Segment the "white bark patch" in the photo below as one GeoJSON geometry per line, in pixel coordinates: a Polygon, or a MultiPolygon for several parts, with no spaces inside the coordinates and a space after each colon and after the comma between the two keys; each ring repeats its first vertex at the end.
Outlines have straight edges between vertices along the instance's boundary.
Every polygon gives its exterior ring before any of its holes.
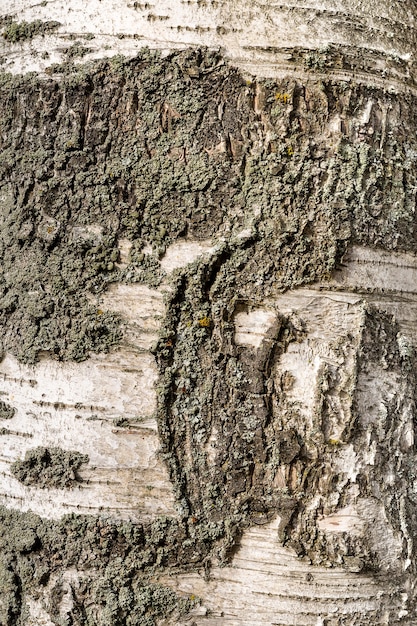
{"type": "Polygon", "coordinates": [[[354,535],[361,535],[364,530],[364,523],[353,506],[348,506],[331,515],[324,516],[318,520],[318,527],[322,530],[330,532],[337,532],[335,533],[347,532],[354,535]]]}
{"type": "Polygon", "coordinates": [[[97,243],[101,242],[103,229],[102,226],[94,224],[91,224],[83,226],[76,226],[72,227],[72,237],[75,241],[80,240],[86,240],[84,241],[92,240],[97,243]]]}
{"type": "Polygon", "coordinates": [[[54,626],[54,625],[45,609],[41,600],[29,597],[26,602],[26,609],[28,614],[27,619],[27,626],[54,626]]]}
{"type": "MultiPolygon", "coordinates": [[[[277,537],[278,519],[268,525],[254,527],[244,533],[240,547],[230,566],[223,568],[213,568],[209,582],[199,573],[181,574],[175,577],[166,577],[160,582],[171,586],[180,594],[202,597],[203,605],[192,615],[193,623],[197,625],[214,626],[258,626],[262,624],[279,624],[283,626],[311,626],[324,623],[324,619],[342,617],[348,615],[352,620],[355,615],[364,624],[367,620],[367,614],[378,609],[381,603],[388,601],[389,593],[367,576],[359,576],[336,567],[329,569],[322,567],[314,567],[299,559],[294,552],[281,546],[277,537]]],[[[189,623],[184,620],[178,624],[189,623]]]]}
{"type": "Polygon", "coordinates": [[[235,342],[239,345],[250,345],[256,348],[259,348],[264,338],[267,331],[273,323],[276,317],[276,312],[262,309],[255,309],[247,312],[243,311],[238,313],[235,317],[235,342]]]}
{"type": "Polygon", "coordinates": [[[335,272],[331,284],[346,289],[358,287],[376,290],[392,290],[399,293],[417,294],[417,257],[413,254],[389,252],[357,246],[353,246],[344,259],[343,266],[335,272]]]}
{"type": "Polygon", "coordinates": [[[156,338],[164,311],[163,294],[144,285],[113,285],[97,306],[118,311],[124,320],[124,341],[119,349],[108,354],[94,354],[88,361],[80,363],[57,362],[45,356],[34,366],[24,366],[8,354],[0,364],[0,389],[3,400],[16,409],[13,419],[3,420],[2,449],[0,468],[3,474],[0,501],[10,507],[33,511],[45,517],[58,518],[66,513],[93,513],[137,521],[155,517],[160,514],[175,515],[174,498],[166,469],[158,457],[159,445],[155,415],[157,370],[155,360],[149,350],[156,338]],[[70,490],[46,489],[22,485],[10,473],[10,464],[17,459],[22,459],[26,451],[37,446],[54,447],[81,452],[89,456],[89,463],[80,467],[79,474],[83,481],[70,490]]]}
{"type": "Polygon", "coordinates": [[[130,251],[132,247],[132,242],[127,239],[120,239],[118,243],[118,247],[120,256],[119,261],[119,265],[124,266],[128,265],[130,251]]]}
{"type": "Polygon", "coordinates": [[[333,432],[328,436],[334,440],[339,440],[340,434],[350,419],[350,395],[355,383],[355,354],[363,317],[363,307],[359,298],[353,296],[333,298],[333,294],[316,292],[304,289],[278,296],[274,301],[268,300],[268,308],[253,309],[250,313],[238,313],[235,318],[235,339],[237,343],[259,347],[276,316],[274,310],[282,314],[290,316],[295,314],[303,323],[305,327],[304,338],[299,341],[290,343],[285,353],[281,355],[275,365],[274,376],[276,385],[285,387],[287,401],[294,404],[304,417],[307,431],[313,429],[313,412],[319,410],[318,399],[322,375],[326,368],[336,369],[339,373],[338,392],[333,397],[333,432]],[[355,337],[352,343],[348,336],[355,337]]]}
{"type": "MultiPolygon", "coordinates": [[[[130,349],[137,351],[149,351],[158,336],[158,331],[165,312],[165,307],[163,301],[163,291],[152,289],[142,284],[125,285],[121,284],[115,284],[110,286],[97,305],[102,309],[108,309],[119,313],[125,321],[124,332],[124,343],[128,345],[130,349]]],[[[150,363],[150,375],[152,380],[143,382],[143,393],[149,400],[153,407],[151,411],[156,408],[156,397],[153,385],[156,374],[156,370],[153,357],[149,355],[150,363]]],[[[146,377],[148,373],[147,368],[142,368],[142,375],[146,377]]]]}
{"type": "Polygon", "coordinates": [[[26,609],[28,614],[25,623],[29,626],[54,626],[54,622],[52,622],[45,608],[50,604],[50,597],[55,595],[53,590],[57,585],[62,595],[54,617],[57,618],[57,612],[62,623],[68,622],[68,616],[74,605],[72,586],[77,584],[84,574],[81,573],[74,569],[69,569],[64,571],[62,575],[55,576],[51,576],[47,586],[43,588],[43,593],[39,594],[36,598],[29,596],[25,598],[26,609]]]}
{"type": "Polygon", "coordinates": [[[390,570],[397,575],[402,573],[399,569],[403,542],[408,536],[406,529],[401,529],[405,534],[393,530],[392,525],[388,522],[386,512],[382,504],[373,499],[368,499],[362,498],[357,500],[357,508],[360,518],[366,522],[366,530],[367,540],[372,549],[379,552],[382,567],[386,570],[390,570]],[[381,552],[381,546],[385,546],[383,552],[381,552]]]}
{"type": "MultiPolygon", "coordinates": [[[[64,60],[68,49],[76,41],[89,50],[84,60],[119,54],[134,56],[140,48],[147,46],[165,51],[188,47],[205,46],[223,50],[233,63],[260,76],[278,76],[297,69],[287,49],[298,46],[313,50],[322,49],[330,44],[357,46],[364,57],[370,49],[385,52],[408,61],[414,53],[414,31],[413,15],[400,0],[367,3],[314,0],[303,0],[296,3],[288,0],[277,3],[266,3],[259,0],[245,0],[218,2],[167,0],[149,3],[123,2],[119,0],[89,0],[88,5],[82,0],[49,0],[44,3],[34,3],[30,6],[22,0],[2,0],[0,15],[10,15],[18,21],[49,20],[59,21],[62,25],[56,33],[12,44],[0,40],[0,55],[8,72],[44,71],[50,65],[64,60]]],[[[379,75],[386,65],[370,54],[368,64],[379,75]]],[[[395,84],[406,77],[408,72],[397,72],[391,81],[378,77],[379,82],[395,84]]],[[[340,78],[348,78],[352,74],[342,70],[332,72],[340,78]]],[[[355,80],[369,80],[365,73],[355,72],[355,80]]],[[[297,72],[306,73],[301,65],[297,72]]],[[[327,76],[332,71],[326,68],[327,76]]]]}
{"type": "Polygon", "coordinates": [[[161,267],[165,272],[170,273],[177,268],[181,268],[203,256],[212,254],[214,250],[214,246],[210,240],[197,242],[183,240],[185,241],[177,241],[169,246],[161,260],[161,267]]]}
{"type": "Polygon", "coordinates": [[[24,366],[8,355],[0,365],[0,387],[5,401],[17,409],[14,418],[3,422],[2,448],[0,467],[3,474],[0,502],[14,508],[33,511],[45,517],[57,518],[69,512],[107,514],[118,518],[138,520],[161,514],[174,514],[172,490],[164,467],[157,457],[159,445],[154,412],[156,369],[150,354],[135,355],[123,350],[107,355],[94,355],[89,361],[77,364],[56,362],[45,358],[36,366],[24,366]],[[54,447],[81,452],[89,456],[89,465],[81,467],[79,474],[84,481],[71,490],[41,489],[23,486],[10,473],[10,463],[23,457],[26,451],[37,446],[54,447]],[[115,426],[114,419],[125,418],[129,425],[120,428],[115,426]]]}

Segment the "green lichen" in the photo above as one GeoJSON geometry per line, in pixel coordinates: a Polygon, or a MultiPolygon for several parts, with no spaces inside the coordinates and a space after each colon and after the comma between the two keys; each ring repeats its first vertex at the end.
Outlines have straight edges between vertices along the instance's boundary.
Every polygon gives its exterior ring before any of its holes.
{"type": "Polygon", "coordinates": [[[55,21],[50,21],[34,20],[36,21],[28,22],[24,21],[20,22],[10,21],[5,29],[3,30],[2,35],[5,40],[10,43],[15,43],[31,39],[37,36],[51,33],[55,31],[61,24],[55,21]]]}
{"type": "MultiPolygon", "coordinates": [[[[129,262],[128,266],[121,274],[120,278],[123,282],[134,283],[144,283],[151,287],[155,288],[159,286],[166,274],[162,271],[160,261],[157,254],[146,254],[142,251],[144,243],[140,240],[136,240],[133,245],[129,253],[129,262]]],[[[159,254],[162,255],[164,250],[159,247],[159,254]]]]}
{"type": "Polygon", "coordinates": [[[51,448],[37,447],[26,452],[24,459],[15,461],[11,466],[10,471],[21,483],[27,486],[36,486],[40,488],[69,488],[82,481],[78,471],[82,464],[88,463],[88,456],[75,451],[66,451],[59,448],[51,448]]]}
{"type": "Polygon", "coordinates": [[[25,622],[23,606],[26,594],[35,594],[40,599],[48,584],[57,591],[49,602],[50,613],[53,621],[62,619],[85,626],[134,626],[141,624],[156,626],[159,618],[180,617],[198,603],[198,599],[178,596],[170,589],[153,581],[155,573],[168,565],[183,568],[190,564],[191,549],[180,544],[187,538],[186,528],[174,520],[161,518],[146,526],[124,522],[117,523],[97,518],[78,516],[68,516],[59,521],[48,521],[30,513],[22,513],[0,508],[0,585],[2,592],[0,603],[0,623],[5,626],[23,626],[25,622]],[[73,605],[64,616],[59,613],[59,601],[62,596],[62,584],[59,577],[61,571],[69,568],[80,573],[79,580],[72,583],[73,605]]]}
{"type": "Polygon", "coordinates": [[[79,41],[75,41],[73,45],[63,50],[68,60],[76,58],[82,58],[92,51],[92,49],[82,45],[79,41]]]}

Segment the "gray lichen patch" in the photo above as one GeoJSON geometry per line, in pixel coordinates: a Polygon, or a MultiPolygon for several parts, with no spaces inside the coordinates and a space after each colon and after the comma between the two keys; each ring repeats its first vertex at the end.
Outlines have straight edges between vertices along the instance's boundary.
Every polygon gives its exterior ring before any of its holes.
{"type": "Polygon", "coordinates": [[[294,287],[331,272],[353,234],[358,242],[399,250],[414,247],[413,217],[416,149],[406,128],[413,120],[411,95],[399,101],[391,95],[360,86],[314,81],[305,86],[293,80],[245,82],[237,71],[227,66],[219,55],[201,50],[177,53],[165,58],[145,50],[131,62],[119,57],[78,67],[67,64],[51,68],[51,80],[3,74],[0,81],[1,125],[1,198],[0,251],[5,266],[0,281],[0,322],[5,348],[26,362],[34,362],[41,350],[61,359],[84,359],[90,351],[108,350],[121,339],[119,321],[109,313],[95,320],[87,295],[100,294],[111,282],[145,282],[155,288],[163,278],[158,260],[177,238],[203,239],[219,237],[235,250],[219,270],[219,290],[234,281],[235,272],[245,268],[248,281],[239,295],[252,298],[276,288],[294,287]],[[132,254],[127,267],[118,265],[118,241],[130,239],[132,254]],[[94,225],[101,229],[101,237],[74,237],[74,233],[94,225]],[[234,239],[242,228],[250,232],[245,241],[234,239]],[[150,245],[154,255],[142,253],[150,245]]]}
{"type": "Polygon", "coordinates": [[[16,43],[32,39],[37,36],[49,34],[55,31],[61,24],[56,21],[47,21],[37,20],[30,22],[23,21],[19,22],[3,18],[3,24],[6,20],[7,24],[2,33],[2,37],[9,43],[16,43]]]}
{"type": "Polygon", "coordinates": [[[2,591],[0,606],[0,623],[5,626],[23,626],[25,622],[25,599],[29,593],[33,597],[42,598],[52,580],[58,580],[47,598],[48,611],[54,623],[71,623],[86,626],[135,626],[139,624],[156,626],[160,618],[177,618],[186,613],[199,601],[195,598],[179,597],[170,589],[155,583],[153,579],[156,572],[168,566],[179,568],[190,567],[190,559],[182,544],[186,539],[186,529],[175,521],[161,518],[146,526],[112,522],[97,518],[77,516],[68,516],[57,522],[44,520],[30,513],[20,513],[2,508],[0,512],[0,587],[2,591]],[[81,576],[71,584],[73,602],[63,616],[60,601],[59,573],[69,569],[77,571],[81,576]]]}
{"type": "Polygon", "coordinates": [[[0,401],[0,419],[12,419],[16,413],[16,409],[5,402],[4,401],[0,401]]]}
{"type": "Polygon", "coordinates": [[[82,58],[91,52],[91,48],[82,45],[79,41],[75,41],[72,45],[65,49],[64,48],[64,53],[67,59],[82,58]]]}
{"type": "Polygon", "coordinates": [[[23,484],[27,486],[36,486],[42,488],[70,488],[83,481],[77,472],[82,465],[88,462],[88,456],[75,451],[66,451],[57,447],[51,448],[38,447],[27,451],[23,460],[15,461],[11,466],[11,473],[23,484]]]}
{"type": "MultiPolygon", "coordinates": [[[[154,584],[148,584],[124,585],[119,587],[117,578],[120,574],[120,570],[106,573],[106,578],[96,583],[94,591],[97,597],[107,597],[106,607],[100,606],[90,611],[89,621],[85,624],[95,624],[102,626],[117,624],[131,626],[138,624],[145,626],[155,626],[161,618],[179,618],[189,612],[196,601],[186,598],[182,598],[169,588],[154,584]]],[[[77,590],[82,598],[83,589],[77,590]]]]}

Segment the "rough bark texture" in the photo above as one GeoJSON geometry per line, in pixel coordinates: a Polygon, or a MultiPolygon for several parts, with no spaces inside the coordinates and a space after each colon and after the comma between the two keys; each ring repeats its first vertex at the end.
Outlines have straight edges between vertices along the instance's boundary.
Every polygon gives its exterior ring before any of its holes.
{"type": "MultiPolygon", "coordinates": [[[[261,7],[254,5],[250,20],[246,3],[233,19],[246,27],[239,44],[225,51],[245,72],[232,66],[221,52],[199,48],[161,54],[144,49],[131,59],[116,57],[75,66],[67,50],[65,64],[51,65],[44,55],[43,74],[2,74],[0,88],[1,272],[0,324],[2,333],[1,428],[0,624],[4,625],[269,624],[301,625],[414,624],[416,620],[416,451],[414,446],[416,369],[414,350],[417,269],[415,212],[417,144],[413,65],[407,55],[414,43],[412,11],[397,3],[397,22],[384,4],[365,9],[350,3],[372,44],[351,25],[334,37],[342,17],[336,5],[317,7],[314,35],[300,34],[311,9],[305,6],[279,48],[273,45],[273,29],[256,27],[269,46],[242,45],[261,7]],[[387,46],[388,33],[399,35],[395,50],[387,46]],[[247,75],[256,62],[265,77],[247,75]],[[334,45],[319,48],[329,36],[334,45]]],[[[57,38],[57,15],[46,2],[45,24],[4,17],[3,35],[14,71],[28,66],[33,37],[57,38]]],[[[270,19],[283,25],[300,7],[268,7],[270,19]]],[[[195,15],[231,25],[213,2],[210,10],[195,15]]],[[[174,45],[162,42],[158,48],[180,47],[189,42],[185,23],[174,45]]],[[[227,34],[216,28],[215,37],[205,43],[227,43],[227,34]]],[[[133,12],[152,8],[134,3],[133,12]]]]}

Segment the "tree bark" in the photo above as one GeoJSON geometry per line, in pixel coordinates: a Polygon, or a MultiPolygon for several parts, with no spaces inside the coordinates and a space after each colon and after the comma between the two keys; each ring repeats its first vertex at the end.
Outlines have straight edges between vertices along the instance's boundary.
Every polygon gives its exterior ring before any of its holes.
{"type": "Polygon", "coordinates": [[[415,332],[417,324],[416,188],[415,10],[410,2],[248,2],[103,2],[44,2],[28,7],[18,0],[7,0],[1,12],[0,142],[1,268],[0,456],[0,624],[129,626],[162,624],[342,626],[416,623],[416,563],[415,332]]]}

